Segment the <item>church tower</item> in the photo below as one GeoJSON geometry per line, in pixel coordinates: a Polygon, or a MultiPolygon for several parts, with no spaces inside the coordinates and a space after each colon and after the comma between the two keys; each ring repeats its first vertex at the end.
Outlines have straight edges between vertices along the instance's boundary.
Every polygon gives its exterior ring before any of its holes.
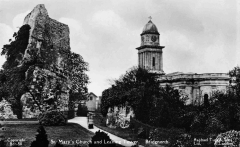
{"type": "Polygon", "coordinates": [[[160,40],[159,35],[160,35],[157,28],[154,23],[151,20],[144,26],[143,31],[140,35],[141,37],[141,46],[135,49],[139,50],[138,51],[138,65],[142,68],[144,68],[150,70],[151,73],[154,73],[160,75],[164,75],[163,67],[162,48],[163,50],[164,46],[160,46],[160,40]]]}

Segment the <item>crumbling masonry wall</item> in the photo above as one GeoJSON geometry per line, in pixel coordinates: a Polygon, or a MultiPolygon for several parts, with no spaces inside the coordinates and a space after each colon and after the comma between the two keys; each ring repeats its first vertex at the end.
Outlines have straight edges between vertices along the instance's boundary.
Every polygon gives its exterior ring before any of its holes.
{"type": "MultiPolygon", "coordinates": [[[[37,89],[36,85],[39,80],[45,81],[42,89],[44,90],[40,93],[46,97],[42,100],[38,100],[39,103],[43,103],[44,99],[51,97],[51,89],[55,88],[56,84],[60,81],[61,85],[61,94],[58,101],[57,106],[59,110],[64,111],[68,110],[68,94],[71,84],[68,79],[69,73],[64,72],[64,62],[67,57],[65,52],[70,50],[69,28],[67,25],[50,18],[46,9],[43,4],[39,4],[25,17],[23,25],[26,24],[30,25],[31,29],[30,31],[29,42],[22,59],[21,64],[24,64],[28,62],[36,59],[41,61],[43,66],[39,67],[35,66],[33,70],[32,84],[30,86],[34,92],[41,92],[37,89]]],[[[26,99],[31,99],[27,101],[30,101],[34,99],[27,93],[22,100],[26,108],[26,99]]],[[[40,109],[48,109],[49,106],[43,105],[40,109]]]]}

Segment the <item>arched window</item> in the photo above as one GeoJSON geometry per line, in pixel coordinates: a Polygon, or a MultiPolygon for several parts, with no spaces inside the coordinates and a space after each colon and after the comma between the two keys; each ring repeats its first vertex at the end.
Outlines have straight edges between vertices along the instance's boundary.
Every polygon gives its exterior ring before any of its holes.
{"type": "Polygon", "coordinates": [[[204,106],[209,106],[209,102],[208,97],[209,97],[208,94],[204,94],[204,106]]]}

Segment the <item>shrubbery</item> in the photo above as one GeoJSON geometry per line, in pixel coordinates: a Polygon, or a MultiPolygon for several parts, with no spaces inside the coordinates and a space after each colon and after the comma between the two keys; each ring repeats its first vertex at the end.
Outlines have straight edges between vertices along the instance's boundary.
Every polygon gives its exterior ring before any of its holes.
{"type": "Polygon", "coordinates": [[[6,147],[7,145],[6,146],[6,141],[2,139],[1,141],[0,139],[0,147],[6,147]]]}
{"type": "Polygon", "coordinates": [[[54,147],[65,147],[58,141],[57,141],[54,147]]]}
{"type": "Polygon", "coordinates": [[[87,106],[79,104],[78,106],[77,115],[78,116],[87,116],[88,110],[87,106]]]}
{"type": "Polygon", "coordinates": [[[240,142],[240,131],[230,130],[232,131],[230,131],[223,133],[219,134],[215,140],[214,146],[215,145],[217,147],[221,147],[225,145],[230,146],[239,146],[240,142]]]}
{"type": "Polygon", "coordinates": [[[68,113],[68,119],[73,119],[75,116],[75,110],[69,110],[68,113]]]}
{"type": "Polygon", "coordinates": [[[30,147],[48,147],[49,143],[47,135],[45,130],[43,126],[40,126],[37,131],[36,138],[36,140],[32,142],[30,147]]]}
{"type": "Polygon", "coordinates": [[[89,144],[89,147],[115,147],[116,145],[110,138],[106,133],[99,131],[97,131],[94,136],[93,135],[91,142],[93,143],[89,144]],[[108,144],[105,143],[109,142],[108,143],[108,144]]]}
{"type": "Polygon", "coordinates": [[[51,110],[53,111],[48,111],[43,113],[39,115],[38,119],[40,124],[46,126],[53,126],[62,125],[66,125],[67,121],[67,118],[60,112],[56,110],[51,110]]]}
{"type": "Polygon", "coordinates": [[[16,119],[17,117],[17,116],[13,114],[13,112],[11,108],[11,104],[4,99],[1,101],[0,102],[0,119],[16,119]]]}

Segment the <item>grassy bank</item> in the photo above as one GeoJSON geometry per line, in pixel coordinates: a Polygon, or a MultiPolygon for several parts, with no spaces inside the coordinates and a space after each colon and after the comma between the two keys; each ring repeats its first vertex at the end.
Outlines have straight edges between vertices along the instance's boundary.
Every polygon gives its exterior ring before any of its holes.
{"type": "MultiPolygon", "coordinates": [[[[94,134],[81,126],[77,124],[71,123],[66,124],[68,125],[62,126],[48,126],[44,127],[47,133],[49,142],[49,147],[53,147],[54,145],[54,141],[60,140],[65,141],[66,144],[63,146],[74,146],[71,144],[79,144],[80,141],[89,141],[94,134]],[[67,142],[69,141],[70,143],[67,142]]],[[[0,134],[0,138],[3,137],[9,140],[13,140],[15,139],[20,140],[24,140],[23,143],[23,147],[30,147],[31,143],[31,142],[35,140],[35,136],[37,132],[37,130],[39,126],[38,124],[7,124],[3,126],[6,128],[6,131],[1,131],[0,134]]],[[[83,145],[81,146],[87,146],[85,145],[87,144],[83,145]]]]}
{"type": "MultiPolygon", "coordinates": [[[[131,141],[139,141],[140,145],[146,146],[145,141],[144,139],[139,139],[137,136],[136,130],[135,132],[131,129],[112,128],[106,127],[105,122],[106,122],[106,118],[105,118],[99,113],[97,113],[94,118],[94,125],[101,129],[111,133],[117,136],[125,139],[131,141]]],[[[168,146],[173,143],[175,143],[178,138],[179,140],[179,136],[182,134],[186,134],[186,132],[183,130],[185,129],[169,128],[158,128],[158,133],[153,135],[157,135],[158,136],[158,140],[155,141],[167,141],[170,143],[168,144],[163,144],[160,146],[168,146]]],[[[209,134],[206,134],[206,132],[199,133],[195,132],[189,132],[191,133],[187,133],[187,134],[191,135],[192,141],[195,139],[207,139],[209,138],[209,134]]],[[[198,147],[209,147],[209,146],[206,142],[202,142],[200,146],[198,147]]],[[[155,145],[147,145],[150,147],[150,146],[152,147],[155,145]]]]}

